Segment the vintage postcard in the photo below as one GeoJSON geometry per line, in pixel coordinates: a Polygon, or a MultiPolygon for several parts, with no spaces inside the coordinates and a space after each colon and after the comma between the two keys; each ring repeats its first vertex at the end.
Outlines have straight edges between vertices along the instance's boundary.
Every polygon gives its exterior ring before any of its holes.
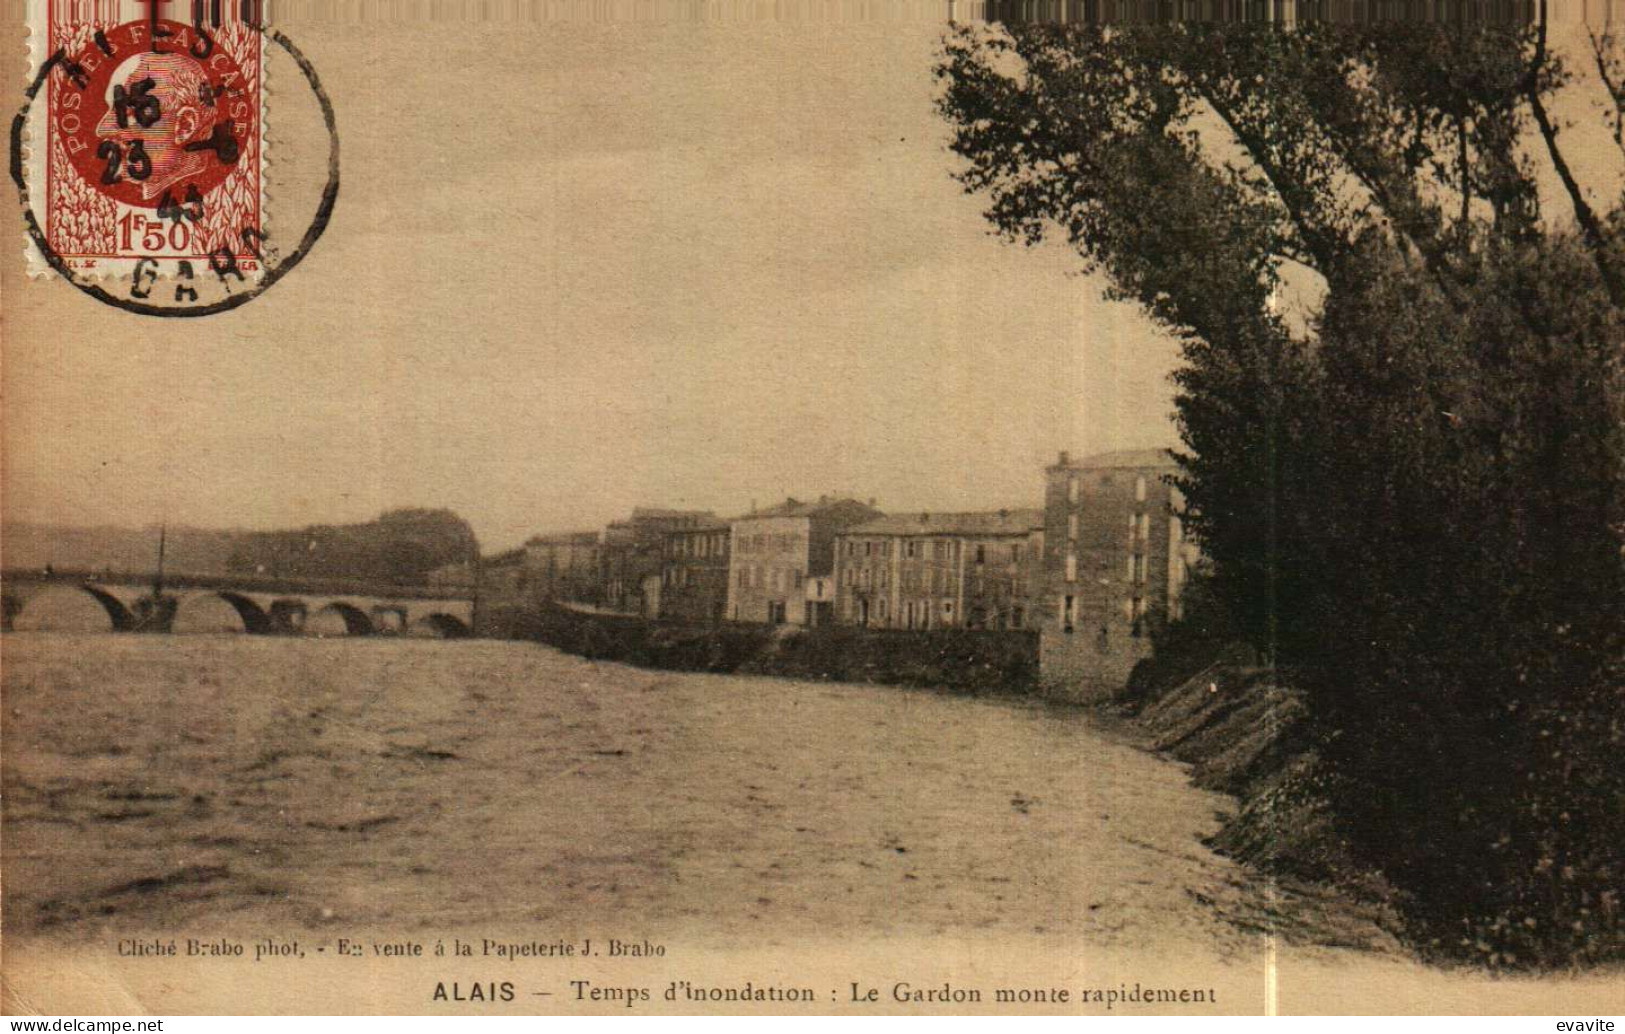
{"type": "Polygon", "coordinates": [[[1625,127],[1625,8],[1522,1],[1435,4],[732,0],[18,0],[0,23],[10,182],[0,255],[3,367],[0,1008],[29,1014],[838,1015],[1618,1014],[1625,1011],[1625,127]]]}

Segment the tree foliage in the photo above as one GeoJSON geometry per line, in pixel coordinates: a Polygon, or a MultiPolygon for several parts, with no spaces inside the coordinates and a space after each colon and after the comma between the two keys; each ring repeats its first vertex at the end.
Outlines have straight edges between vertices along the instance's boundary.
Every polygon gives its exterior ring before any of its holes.
{"type": "Polygon", "coordinates": [[[348,525],[315,525],[296,531],[247,533],[242,535],[227,564],[233,572],[270,574],[278,577],[357,580],[392,585],[418,586],[427,584],[429,572],[442,566],[470,562],[478,556],[478,545],[469,523],[449,510],[425,509],[400,509],[386,512],[373,522],[348,525]]]}
{"type": "MultiPolygon", "coordinates": [[[[1563,147],[1552,99],[1583,85],[1549,46],[1543,19],[1530,26],[1248,25],[959,27],[948,36],[938,74],[965,188],[989,197],[988,219],[1013,241],[1063,236],[1119,297],[1133,300],[1183,342],[1175,411],[1188,452],[1180,481],[1220,599],[1243,636],[1302,680],[1327,759],[1339,768],[1340,810],[1360,850],[1404,892],[1419,944],[1503,963],[1560,963],[1620,952],[1625,724],[1625,378],[1620,204],[1597,211],[1563,147]],[[1279,304],[1284,284],[1316,286],[1318,304],[1296,315],[1279,304]]],[[[1617,132],[1625,79],[1611,38],[1591,39],[1606,117],[1617,132]]]]}

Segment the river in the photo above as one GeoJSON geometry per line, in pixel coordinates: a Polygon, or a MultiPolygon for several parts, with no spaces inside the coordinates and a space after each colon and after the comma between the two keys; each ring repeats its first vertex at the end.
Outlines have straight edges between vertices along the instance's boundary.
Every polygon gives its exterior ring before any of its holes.
{"type": "Polygon", "coordinates": [[[1260,970],[1288,955],[1341,966],[1351,958],[1408,966],[1390,939],[1332,895],[1285,893],[1202,846],[1232,801],[1191,787],[1186,771],[1073,709],[886,687],[658,672],[596,663],[523,642],[37,634],[4,637],[4,866],[7,945],[108,954],[126,939],[261,932],[333,949],[339,936],[427,941],[499,931],[528,942],[606,940],[722,958],[910,944],[965,973],[1019,951],[1057,954],[1071,966],[1094,960],[1159,960],[1240,980],[1249,1004],[1266,992],[1260,970]]]}

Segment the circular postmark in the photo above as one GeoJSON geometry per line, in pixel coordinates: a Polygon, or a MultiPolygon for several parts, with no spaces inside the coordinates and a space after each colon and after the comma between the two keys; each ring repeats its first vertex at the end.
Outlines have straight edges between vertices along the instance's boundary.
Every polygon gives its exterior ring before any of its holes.
{"type": "MultiPolygon", "coordinates": [[[[28,88],[9,137],[11,172],[21,200],[26,231],[44,264],[86,295],[131,313],[164,317],[199,317],[236,309],[264,293],[299,263],[325,231],[339,194],[339,141],[332,103],[309,59],[281,31],[252,28],[294,61],[318,104],[329,142],[326,178],[311,222],[292,249],[282,250],[261,223],[258,204],[230,207],[228,195],[247,175],[232,175],[260,157],[244,143],[260,139],[258,92],[244,89],[248,76],[230,52],[202,29],[156,19],[81,35],[82,51],[63,45],[45,61],[28,88]],[[92,271],[96,264],[64,253],[47,227],[64,192],[59,184],[32,183],[22,147],[32,113],[42,97],[52,96],[52,75],[58,76],[61,104],[46,103],[50,171],[78,192],[79,203],[101,216],[102,239],[118,250],[126,275],[111,281],[92,271]],[[42,227],[32,190],[43,192],[48,224],[42,227]],[[145,30],[153,46],[131,46],[145,30]]],[[[85,217],[63,205],[66,221],[85,217]]],[[[248,167],[257,189],[259,168],[248,167]]]]}

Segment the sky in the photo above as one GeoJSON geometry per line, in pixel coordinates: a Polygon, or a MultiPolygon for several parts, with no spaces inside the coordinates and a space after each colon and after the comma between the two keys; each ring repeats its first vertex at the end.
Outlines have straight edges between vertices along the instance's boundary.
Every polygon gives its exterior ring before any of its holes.
{"type": "MultiPolygon", "coordinates": [[[[981,198],[964,196],[931,98],[940,25],[926,21],[873,24],[586,25],[287,25],[321,73],[337,110],[344,181],[333,222],[309,259],[266,294],[236,311],[199,320],[154,320],[113,310],[56,283],[22,278],[18,256],[5,256],[4,513],[8,520],[265,528],[366,520],[393,506],[449,507],[470,520],[485,547],[503,549],[539,532],[596,528],[638,506],[689,506],[731,515],[790,496],[848,493],[900,512],[1038,505],[1044,468],[1057,454],[1176,444],[1170,418],[1175,346],[1128,307],[1108,302],[1064,246],[1020,247],[989,235],[981,198]]],[[[303,189],[325,146],[291,64],[270,63],[272,229],[300,224],[303,189]]]]}

